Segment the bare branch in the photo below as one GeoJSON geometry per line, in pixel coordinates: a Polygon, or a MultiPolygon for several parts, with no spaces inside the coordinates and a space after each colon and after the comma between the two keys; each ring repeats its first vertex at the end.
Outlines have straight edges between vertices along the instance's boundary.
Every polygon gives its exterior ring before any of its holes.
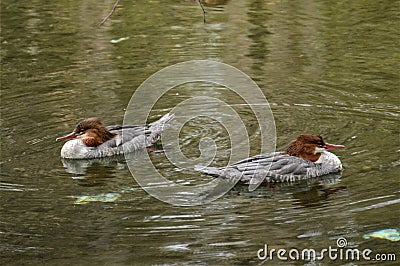
{"type": "Polygon", "coordinates": [[[110,12],[103,20],[99,25],[100,26],[102,26],[114,12],[116,9],[120,1],[121,0],[116,0],[116,1],[111,11],[110,12]]]}

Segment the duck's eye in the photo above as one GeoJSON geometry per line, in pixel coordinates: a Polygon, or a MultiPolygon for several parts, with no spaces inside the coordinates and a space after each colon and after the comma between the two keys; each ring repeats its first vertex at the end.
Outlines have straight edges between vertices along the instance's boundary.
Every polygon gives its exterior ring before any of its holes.
{"type": "Polygon", "coordinates": [[[84,133],[85,130],[83,129],[77,129],[76,132],[76,134],[80,134],[79,135],[84,133]]]}

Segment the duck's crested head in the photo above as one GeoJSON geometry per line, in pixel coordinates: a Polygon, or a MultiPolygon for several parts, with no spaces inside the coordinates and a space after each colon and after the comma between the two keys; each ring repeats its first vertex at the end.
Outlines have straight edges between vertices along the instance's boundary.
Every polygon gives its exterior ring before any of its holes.
{"type": "Polygon", "coordinates": [[[84,144],[88,146],[93,147],[97,146],[111,139],[116,135],[108,130],[104,125],[98,117],[92,117],[94,118],[89,118],[82,121],[78,123],[72,133],[69,134],[62,137],[57,138],[56,140],[67,140],[77,138],[81,139],[84,144]]]}
{"type": "Polygon", "coordinates": [[[77,124],[73,132],[74,132],[77,134],[82,134],[86,131],[90,129],[103,129],[103,128],[107,130],[107,129],[103,124],[100,119],[96,117],[91,117],[93,118],[89,118],[82,121],[77,124]]]}
{"type": "Polygon", "coordinates": [[[341,148],[345,147],[341,145],[330,144],[324,141],[323,136],[316,134],[300,134],[295,140],[291,142],[286,152],[288,155],[303,158],[314,162],[318,160],[322,152],[326,151],[328,149],[341,148]]]}

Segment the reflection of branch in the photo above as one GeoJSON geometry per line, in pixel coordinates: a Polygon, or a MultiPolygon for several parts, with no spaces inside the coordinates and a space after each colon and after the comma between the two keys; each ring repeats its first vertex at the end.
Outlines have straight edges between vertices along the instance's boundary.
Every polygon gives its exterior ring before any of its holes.
{"type": "Polygon", "coordinates": [[[113,14],[117,7],[120,1],[121,0],[116,0],[116,1],[111,11],[110,12],[103,20],[99,25],[100,26],[102,26],[112,14],[113,14]]]}
{"type": "Polygon", "coordinates": [[[204,7],[202,3],[202,0],[198,0],[198,2],[203,12],[203,21],[204,25],[206,22],[206,9],[205,11],[204,7]]]}
{"type": "MultiPolygon", "coordinates": [[[[115,11],[121,0],[116,0],[116,1],[112,9],[108,15],[99,23],[99,26],[102,26],[110,17],[115,11]]],[[[203,12],[203,23],[206,23],[206,13],[207,13],[203,5],[202,0],[197,0],[203,12]]]]}

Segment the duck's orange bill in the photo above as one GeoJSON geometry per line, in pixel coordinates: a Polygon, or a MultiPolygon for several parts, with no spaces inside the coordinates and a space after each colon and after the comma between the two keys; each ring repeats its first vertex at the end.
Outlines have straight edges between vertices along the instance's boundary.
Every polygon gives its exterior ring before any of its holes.
{"type": "Polygon", "coordinates": [[[325,149],[332,149],[341,148],[345,148],[345,146],[341,145],[340,145],[325,143],[325,149]]]}
{"type": "Polygon", "coordinates": [[[55,141],[67,140],[75,138],[79,135],[74,132],[71,133],[66,135],[55,139],[57,140],[55,141]]]}

